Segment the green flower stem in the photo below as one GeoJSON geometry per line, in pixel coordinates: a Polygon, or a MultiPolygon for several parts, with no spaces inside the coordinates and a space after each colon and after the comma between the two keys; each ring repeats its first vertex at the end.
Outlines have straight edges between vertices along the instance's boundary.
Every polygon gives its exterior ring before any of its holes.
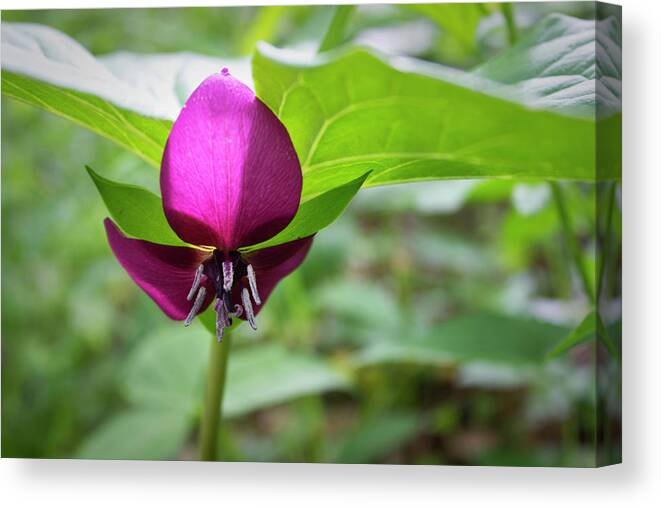
{"type": "Polygon", "coordinates": [[[574,266],[581,280],[585,294],[591,303],[594,307],[596,300],[595,291],[590,279],[587,267],[579,245],[575,235],[568,211],[566,202],[563,190],[557,182],[554,181],[550,183],[556,208],[562,224],[564,236],[573,261],[574,266]]]}
{"type": "Polygon", "coordinates": [[[222,412],[222,404],[229,356],[231,345],[232,332],[231,328],[226,328],[222,343],[218,343],[214,334],[211,341],[210,357],[204,403],[204,411],[201,422],[199,441],[200,460],[207,461],[215,461],[217,457],[217,450],[219,426],[222,412]]]}
{"type": "Polygon", "coordinates": [[[347,24],[355,7],[352,5],[340,5],[335,7],[335,10],[332,19],[324,37],[319,47],[318,52],[321,53],[332,49],[342,43],[345,33],[347,24]]]}
{"type": "Polygon", "coordinates": [[[505,19],[506,24],[509,43],[514,46],[518,38],[518,33],[515,22],[513,9],[514,9],[513,5],[509,2],[500,4],[501,11],[505,19]]]}

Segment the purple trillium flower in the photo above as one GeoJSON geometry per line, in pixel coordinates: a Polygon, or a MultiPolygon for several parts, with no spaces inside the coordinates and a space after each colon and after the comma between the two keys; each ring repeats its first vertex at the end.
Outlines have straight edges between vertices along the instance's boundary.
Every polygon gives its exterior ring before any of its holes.
{"type": "Polygon", "coordinates": [[[312,243],[312,236],[276,246],[248,251],[244,248],[272,238],[289,224],[298,210],[302,185],[302,175],[299,161],[287,131],[277,117],[244,85],[223,69],[220,73],[208,77],[191,95],[173,125],[162,158],[160,182],[165,216],[176,234],[192,247],[167,246],[126,237],[110,219],[104,220],[110,247],[120,263],[131,277],[169,317],[189,323],[215,300],[216,331],[219,342],[234,316],[246,320],[256,330],[255,317],[278,282],[302,263],[312,243]]]}

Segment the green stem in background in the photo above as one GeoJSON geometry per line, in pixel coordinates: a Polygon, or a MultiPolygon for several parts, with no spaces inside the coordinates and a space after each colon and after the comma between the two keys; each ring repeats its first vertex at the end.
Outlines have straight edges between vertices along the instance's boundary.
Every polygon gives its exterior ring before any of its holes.
{"type": "Polygon", "coordinates": [[[240,52],[244,55],[249,55],[254,49],[257,42],[261,40],[271,43],[277,34],[281,19],[287,12],[287,6],[261,6],[254,17],[250,27],[244,34],[240,42],[240,52]]]}
{"type": "Polygon", "coordinates": [[[597,336],[602,342],[613,357],[619,358],[619,353],[613,341],[610,337],[607,329],[602,320],[597,307],[597,299],[595,289],[589,275],[588,269],[574,230],[569,214],[567,205],[562,187],[555,181],[550,183],[554,200],[562,225],[566,243],[571,255],[575,269],[579,275],[582,283],[584,292],[593,307],[595,307],[596,331],[597,336]]]}
{"type": "Polygon", "coordinates": [[[345,35],[346,26],[352,13],[355,8],[353,5],[342,5],[334,7],[334,13],[332,19],[324,37],[319,47],[318,52],[321,53],[332,49],[342,43],[345,35]]]}
{"type": "Polygon", "coordinates": [[[603,237],[603,242],[599,259],[599,263],[597,271],[597,289],[596,293],[598,297],[601,295],[606,266],[610,257],[613,211],[615,198],[616,184],[615,182],[611,182],[607,190],[606,203],[606,222],[602,231],[603,237]]]}
{"type": "Polygon", "coordinates": [[[595,292],[589,276],[588,270],[586,265],[572,225],[562,187],[556,182],[550,182],[552,192],[554,200],[562,225],[566,243],[573,260],[574,266],[581,280],[585,294],[588,298],[593,307],[596,300],[595,292]]]}
{"type": "Polygon", "coordinates": [[[515,21],[514,14],[514,8],[512,4],[508,2],[500,4],[501,11],[505,19],[507,30],[509,43],[513,46],[516,42],[518,37],[518,33],[515,21]]]}
{"type": "Polygon", "coordinates": [[[214,334],[211,341],[210,357],[204,402],[204,410],[201,422],[199,441],[199,456],[202,461],[215,461],[217,457],[217,449],[219,426],[222,410],[222,406],[229,354],[230,353],[232,332],[231,328],[226,328],[222,344],[218,343],[214,334]]]}

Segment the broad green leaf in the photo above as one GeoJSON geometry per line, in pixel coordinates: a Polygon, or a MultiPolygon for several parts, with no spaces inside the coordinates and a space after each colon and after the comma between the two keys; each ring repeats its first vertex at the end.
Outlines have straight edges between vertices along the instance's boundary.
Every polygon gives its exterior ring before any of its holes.
{"type": "Polygon", "coordinates": [[[312,196],[308,191],[305,201],[301,203],[300,207],[292,221],[285,229],[269,240],[258,245],[253,248],[263,248],[277,245],[316,234],[320,230],[328,226],[340,216],[348,204],[359,190],[369,174],[369,172],[347,183],[331,189],[327,192],[312,196]]]}
{"type": "Polygon", "coordinates": [[[519,93],[525,96],[532,94],[539,97],[537,104],[544,108],[582,111],[587,117],[596,115],[597,97],[599,101],[599,112],[610,115],[621,111],[621,71],[622,59],[619,21],[612,17],[599,21],[580,19],[554,13],[540,21],[515,45],[484,64],[475,71],[477,75],[516,87],[519,93]]]}
{"type": "Polygon", "coordinates": [[[130,84],[140,90],[146,101],[153,101],[167,106],[163,113],[170,119],[175,119],[189,96],[206,77],[219,71],[226,66],[232,75],[248,86],[252,87],[251,67],[249,58],[218,58],[186,52],[178,53],[157,53],[145,54],[120,51],[96,57],[99,61],[121,80],[130,84]]]}
{"type": "Polygon", "coordinates": [[[409,362],[436,365],[447,365],[478,361],[517,366],[542,364],[549,352],[567,332],[565,328],[531,319],[491,314],[476,314],[454,318],[442,323],[422,337],[411,337],[403,336],[396,340],[389,340],[374,344],[360,353],[358,357],[359,364],[364,365],[387,362],[409,362]]]}
{"type": "Polygon", "coordinates": [[[538,105],[550,109],[578,112],[597,119],[596,126],[596,178],[621,178],[622,152],[621,84],[622,69],[621,22],[614,16],[597,21],[580,19],[554,13],[544,19],[513,47],[478,68],[475,74],[513,86],[521,96],[532,94],[539,96],[538,105]]]}
{"type": "Polygon", "coordinates": [[[147,407],[179,414],[185,417],[191,415],[193,410],[199,402],[202,376],[207,358],[210,336],[200,327],[181,328],[157,333],[144,339],[130,357],[124,372],[124,389],[130,402],[139,408],[147,407]]]}
{"type": "Polygon", "coordinates": [[[93,95],[79,92],[32,79],[13,72],[2,70],[2,93],[50,112],[64,117],[96,133],[113,141],[136,154],[156,168],[159,164],[165,142],[172,123],[166,120],[145,117],[131,111],[117,107],[111,103],[93,95]]]}
{"type": "Polygon", "coordinates": [[[204,78],[226,65],[237,78],[248,84],[252,81],[246,59],[221,59],[186,53],[142,55],[122,52],[96,57],[68,36],[47,26],[17,23],[2,23],[2,93],[66,118],[107,138],[138,155],[154,167],[159,167],[164,145],[172,124],[187,97],[204,78]]]}
{"type": "Polygon", "coordinates": [[[274,343],[261,343],[248,348],[233,351],[230,357],[226,392],[223,405],[224,415],[229,417],[241,415],[263,408],[306,395],[349,388],[349,383],[344,377],[319,357],[292,350],[288,350],[274,343]]]}
{"type": "Polygon", "coordinates": [[[421,420],[417,414],[406,412],[382,414],[377,418],[368,419],[359,427],[345,436],[336,456],[332,460],[337,463],[366,463],[379,462],[389,454],[408,442],[421,430],[421,420]]]}
{"type": "Polygon", "coordinates": [[[131,185],[112,181],[97,174],[89,166],[85,166],[99,192],[112,218],[121,229],[129,236],[161,244],[182,246],[186,244],[172,230],[165,217],[161,198],[145,189],[135,185],[131,185]]]}
{"type": "MultiPolygon", "coordinates": [[[[371,169],[366,186],[435,179],[496,177],[511,178],[595,180],[596,175],[594,119],[573,117],[536,109],[538,96],[517,96],[510,87],[437,65],[408,59],[385,59],[367,50],[351,49],[308,59],[263,44],[259,46],[253,61],[253,75],[258,96],[269,105],[286,125],[302,162],[307,188],[319,192],[351,180],[371,169]]],[[[617,172],[616,164],[606,165],[602,174],[611,175],[617,172]]]]}
{"type": "Polygon", "coordinates": [[[589,312],[579,325],[574,329],[547,354],[550,358],[559,356],[568,350],[581,343],[583,343],[593,337],[597,328],[596,319],[596,315],[594,311],[589,312]]]}
{"type": "Polygon", "coordinates": [[[185,415],[174,411],[149,409],[127,410],[113,417],[98,428],[88,437],[84,441],[77,453],[77,458],[94,459],[127,459],[160,460],[176,458],[178,452],[187,438],[190,428],[190,424],[185,415]]]}
{"type": "Polygon", "coordinates": [[[26,24],[2,23],[2,93],[64,117],[105,137],[132,151],[154,166],[158,166],[171,123],[166,109],[126,82],[119,79],[107,68],[77,43],[62,33],[45,26],[26,24]]]}

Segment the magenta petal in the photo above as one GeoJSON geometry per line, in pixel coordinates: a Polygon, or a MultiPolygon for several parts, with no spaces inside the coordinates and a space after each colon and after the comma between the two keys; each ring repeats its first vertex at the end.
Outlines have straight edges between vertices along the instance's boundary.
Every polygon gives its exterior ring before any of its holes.
{"type": "MultiPolygon", "coordinates": [[[[184,321],[193,304],[186,298],[193,282],[197,268],[210,254],[193,248],[161,245],[141,240],[127,238],[110,219],[105,219],[104,223],[109,243],[112,250],[119,262],[136,284],[141,287],[170,318],[184,321]]],[[[212,284],[208,280],[204,283],[207,295],[200,312],[209,305],[215,294],[212,284]]]]}
{"type": "MultiPolygon", "coordinates": [[[[252,265],[255,271],[258,290],[262,305],[254,305],[255,315],[264,305],[268,297],[279,281],[297,268],[304,260],[312,244],[313,236],[241,255],[243,261],[252,265]]],[[[247,277],[243,277],[236,285],[232,294],[233,304],[242,304],[240,295],[243,288],[249,288],[247,277]]]]}
{"type": "Polygon", "coordinates": [[[298,209],[302,184],[302,176],[299,161],[286,129],[276,116],[256,97],[252,91],[225,71],[208,78],[193,92],[173,126],[164,151],[161,170],[161,188],[165,214],[171,226],[183,240],[192,244],[213,246],[228,252],[269,239],[287,226],[298,209]]]}

